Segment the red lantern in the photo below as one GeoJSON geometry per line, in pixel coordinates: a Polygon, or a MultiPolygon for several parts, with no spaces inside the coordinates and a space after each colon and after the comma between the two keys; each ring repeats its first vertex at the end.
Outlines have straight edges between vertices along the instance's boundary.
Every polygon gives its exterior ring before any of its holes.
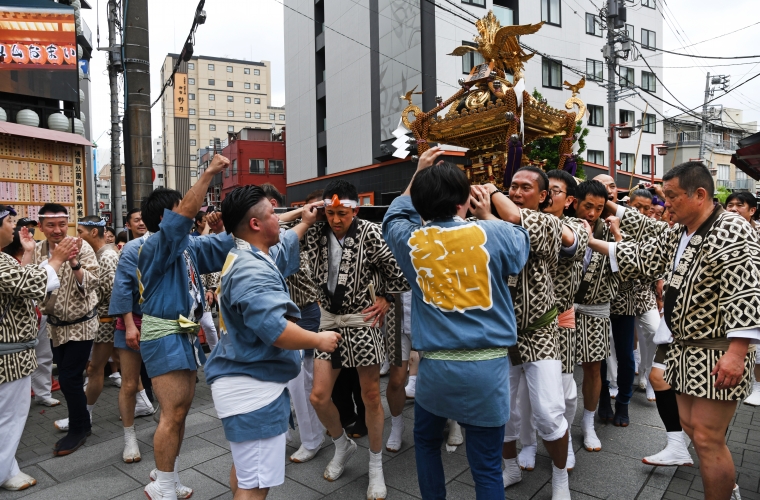
{"type": "Polygon", "coordinates": [[[70,47],[63,47],[62,50],[64,60],[66,64],[71,65],[76,65],[77,57],[77,52],[76,48],[68,46],[70,47]]]}
{"type": "Polygon", "coordinates": [[[44,47],[40,45],[36,44],[28,44],[29,56],[29,60],[34,64],[45,64],[47,61],[47,53],[44,47]]]}
{"type": "Polygon", "coordinates": [[[11,46],[11,56],[14,63],[21,64],[27,64],[29,61],[29,50],[26,45],[16,43],[11,46]]]}
{"type": "Polygon", "coordinates": [[[47,59],[50,64],[58,65],[62,65],[64,61],[63,52],[61,48],[53,44],[51,44],[47,46],[46,45],[45,50],[47,54],[47,59]]]}
{"type": "Polygon", "coordinates": [[[12,61],[11,52],[11,48],[9,44],[0,43],[0,63],[11,63],[12,61]]]}

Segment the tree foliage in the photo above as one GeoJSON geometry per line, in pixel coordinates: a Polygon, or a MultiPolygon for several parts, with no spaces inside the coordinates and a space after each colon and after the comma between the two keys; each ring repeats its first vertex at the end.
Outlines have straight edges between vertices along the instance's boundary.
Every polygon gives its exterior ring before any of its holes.
{"type": "Polygon", "coordinates": [[[721,204],[725,205],[726,201],[726,200],[731,193],[729,189],[724,186],[718,186],[717,189],[715,196],[720,202],[721,204]]]}

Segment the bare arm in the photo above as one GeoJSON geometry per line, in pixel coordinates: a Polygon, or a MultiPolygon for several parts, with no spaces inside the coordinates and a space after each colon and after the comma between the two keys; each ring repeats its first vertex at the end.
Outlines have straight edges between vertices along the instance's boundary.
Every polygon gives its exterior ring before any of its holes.
{"type": "Polygon", "coordinates": [[[306,205],[300,210],[301,221],[291,229],[297,235],[299,240],[303,238],[307,231],[316,221],[318,208],[324,204],[323,200],[314,203],[306,205]]]}
{"type": "Polygon", "coordinates": [[[139,350],[140,338],[141,334],[134,321],[133,314],[131,312],[123,314],[123,319],[125,323],[126,329],[126,343],[131,349],[135,350],[139,350]]]}
{"type": "Polygon", "coordinates": [[[521,219],[520,210],[504,193],[498,192],[490,196],[490,195],[496,191],[494,187],[489,193],[492,205],[494,206],[499,216],[502,220],[510,222],[516,225],[521,224],[521,219]]]}
{"type": "Polygon", "coordinates": [[[216,174],[221,172],[229,166],[230,162],[226,157],[219,155],[215,155],[209,166],[203,173],[198,180],[185,195],[178,205],[173,211],[189,219],[193,219],[200,209],[205,198],[209,186],[216,174]]]}
{"type": "Polygon", "coordinates": [[[562,231],[562,246],[566,248],[571,247],[575,243],[576,237],[574,231],[566,225],[563,224],[562,231]]]}
{"type": "Polygon", "coordinates": [[[304,207],[300,207],[300,208],[293,210],[287,212],[279,215],[279,220],[285,223],[292,222],[296,220],[301,217],[304,207]]]}
{"type": "Polygon", "coordinates": [[[324,352],[333,352],[341,338],[340,333],[329,331],[325,331],[317,333],[305,330],[296,324],[288,321],[286,327],[274,343],[273,345],[278,348],[290,350],[307,349],[318,349],[324,352]]]}
{"type": "Polygon", "coordinates": [[[433,147],[424,152],[420,157],[417,164],[417,168],[414,175],[411,180],[403,195],[410,196],[410,189],[416,175],[416,173],[429,167],[433,165],[438,157],[444,154],[445,151],[442,150],[438,147],[433,147]]]}

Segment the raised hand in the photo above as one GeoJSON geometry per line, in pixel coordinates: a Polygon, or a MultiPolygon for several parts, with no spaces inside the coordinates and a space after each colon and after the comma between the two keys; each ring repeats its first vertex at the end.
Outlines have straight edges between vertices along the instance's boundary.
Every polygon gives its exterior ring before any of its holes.
{"type": "Polygon", "coordinates": [[[208,214],[206,218],[209,228],[213,233],[218,234],[224,231],[224,226],[222,220],[222,212],[213,212],[208,214]]]}
{"type": "Polygon", "coordinates": [[[33,237],[33,236],[29,231],[27,227],[22,227],[19,233],[19,238],[22,246],[25,252],[34,252],[36,246],[36,242],[33,237]]]}
{"type": "Polygon", "coordinates": [[[214,175],[221,172],[225,169],[229,167],[230,163],[229,159],[221,155],[217,154],[213,158],[209,166],[206,171],[214,175]]]}

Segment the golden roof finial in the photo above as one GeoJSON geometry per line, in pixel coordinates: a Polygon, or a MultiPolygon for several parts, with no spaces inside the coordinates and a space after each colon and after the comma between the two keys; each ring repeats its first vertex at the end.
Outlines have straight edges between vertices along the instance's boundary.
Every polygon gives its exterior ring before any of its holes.
{"type": "Polygon", "coordinates": [[[571,90],[572,94],[572,97],[574,97],[578,94],[579,94],[580,89],[584,87],[586,82],[585,77],[582,77],[580,81],[574,85],[565,80],[563,83],[565,85],[566,89],[571,90]]]}
{"type": "Polygon", "coordinates": [[[405,95],[399,96],[400,99],[409,101],[410,106],[412,103],[412,95],[420,95],[424,92],[415,92],[415,91],[417,87],[416,85],[412,90],[408,91],[405,95]]]}

